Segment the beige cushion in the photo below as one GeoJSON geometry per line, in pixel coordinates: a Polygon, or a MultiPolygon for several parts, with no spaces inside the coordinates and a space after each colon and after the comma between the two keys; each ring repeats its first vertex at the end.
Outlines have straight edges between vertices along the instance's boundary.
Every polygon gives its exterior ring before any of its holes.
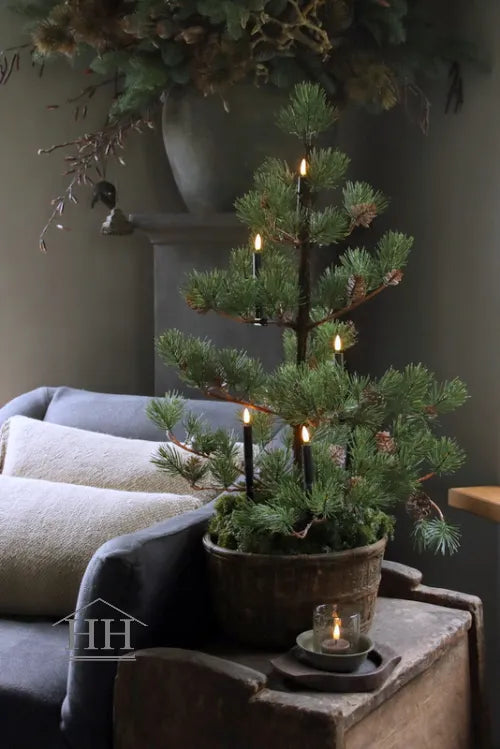
{"type": "MultiPolygon", "coordinates": [[[[7,476],[16,476],[105,488],[121,489],[127,491],[166,492],[195,495],[207,501],[215,496],[216,491],[196,491],[181,477],[168,475],[150,461],[162,444],[144,440],[131,439],[93,432],[41,421],[22,416],[14,416],[4,423],[0,435],[0,472],[7,476]]],[[[168,442],[170,448],[185,458],[189,456],[188,452],[168,442]]]]}
{"type": "Polygon", "coordinates": [[[65,616],[74,610],[81,578],[94,552],[106,541],[117,536],[144,528],[166,519],[198,508],[202,502],[194,497],[101,489],[30,479],[0,476],[0,614],[65,616]]]}

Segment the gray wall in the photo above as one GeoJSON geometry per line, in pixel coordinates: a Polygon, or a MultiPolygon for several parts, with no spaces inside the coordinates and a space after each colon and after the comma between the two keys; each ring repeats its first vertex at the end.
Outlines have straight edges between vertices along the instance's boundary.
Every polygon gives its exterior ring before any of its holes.
{"type": "MultiPolygon", "coordinates": [[[[411,361],[424,361],[442,377],[462,376],[470,386],[471,402],[445,424],[469,452],[467,465],[451,482],[456,485],[498,483],[500,479],[500,293],[499,203],[500,199],[500,84],[497,64],[490,74],[467,74],[465,108],[459,116],[443,116],[444,92],[435,90],[430,136],[424,138],[400,111],[382,119],[345,121],[341,130],[354,158],[353,172],[379,186],[393,197],[387,224],[416,235],[416,244],[405,283],[378,299],[359,315],[360,344],[354,357],[361,368],[379,371],[411,361]]],[[[0,335],[2,350],[0,373],[0,402],[35,385],[64,383],[108,391],[143,392],[152,391],[153,356],[152,249],[145,237],[104,239],[97,234],[102,212],[92,214],[83,207],[68,216],[73,232],[50,236],[48,256],[38,254],[37,235],[47,213],[49,200],[62,189],[58,157],[47,160],[36,156],[37,147],[69,138],[77,132],[70,115],[45,110],[45,104],[62,101],[73,92],[79,78],[60,64],[39,81],[28,66],[0,92],[0,335]]],[[[479,594],[485,601],[492,675],[500,666],[499,648],[495,644],[499,625],[500,575],[498,527],[486,521],[457,511],[448,513],[463,529],[462,550],[453,560],[415,556],[402,526],[389,556],[420,566],[428,582],[479,594]]],[[[130,168],[115,174],[123,208],[136,214],[179,209],[158,141],[137,138],[126,155],[130,168]]],[[[463,23],[495,52],[500,45],[500,7],[493,0],[472,4],[463,23]]],[[[1,43],[7,45],[19,39],[19,21],[2,8],[0,15],[1,43]]],[[[447,480],[435,485],[435,496],[445,506],[447,480]]],[[[94,124],[103,114],[96,109],[94,124]]]]}
{"type": "MultiPolygon", "coordinates": [[[[105,214],[103,207],[89,211],[89,195],[82,190],[81,205],[70,211],[64,220],[72,227],[71,233],[54,231],[48,238],[49,252],[44,256],[38,250],[38,233],[47,218],[50,200],[64,188],[62,153],[47,157],[37,157],[37,148],[72,138],[80,131],[74,123],[71,108],[48,112],[46,104],[59,103],[78,92],[87,80],[63,62],[48,66],[41,81],[25,59],[22,68],[0,92],[0,341],[2,350],[0,372],[0,403],[21,392],[41,384],[68,384],[97,390],[148,393],[153,389],[153,350],[152,249],[147,239],[139,234],[129,238],[103,238],[98,231],[105,214]]],[[[116,166],[109,176],[116,181],[123,210],[142,212],[163,210],[176,205],[168,179],[168,169],[158,135],[134,137],[126,154],[129,170],[116,166]]],[[[22,40],[22,21],[2,6],[0,10],[0,46],[9,46],[22,40]]],[[[106,93],[96,97],[85,129],[97,128],[104,120],[106,93]]]]}
{"type": "MultiPolygon", "coordinates": [[[[500,328],[500,128],[500,75],[496,59],[500,45],[500,3],[483,2],[472,4],[466,16],[460,13],[466,4],[455,4],[454,10],[472,37],[483,41],[493,54],[491,73],[466,72],[465,105],[461,114],[444,116],[445,87],[435,87],[432,97],[431,131],[427,137],[421,135],[400,110],[383,119],[344,121],[342,129],[344,143],[350,144],[354,155],[353,171],[380,187],[393,198],[385,223],[415,236],[415,247],[404,284],[373,301],[358,317],[361,339],[355,355],[359,367],[381,373],[390,363],[399,366],[411,361],[423,361],[442,378],[461,377],[468,383],[471,399],[455,416],[443,420],[446,430],[456,435],[468,454],[468,462],[458,475],[434,484],[434,495],[445,508],[447,487],[500,483],[500,348],[498,344],[500,328]]],[[[489,649],[491,692],[497,703],[500,698],[500,650],[498,642],[500,597],[499,526],[461,511],[448,511],[449,518],[462,526],[463,538],[461,551],[451,560],[417,555],[412,551],[402,520],[389,557],[413,564],[423,570],[428,583],[478,594],[484,599],[489,649]]],[[[496,737],[500,746],[499,722],[496,718],[496,737]]]]}

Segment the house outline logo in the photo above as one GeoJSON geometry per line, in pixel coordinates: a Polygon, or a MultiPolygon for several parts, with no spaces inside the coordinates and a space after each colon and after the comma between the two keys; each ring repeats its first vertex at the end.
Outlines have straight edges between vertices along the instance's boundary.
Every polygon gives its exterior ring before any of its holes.
{"type": "Polygon", "coordinates": [[[134,622],[144,627],[148,625],[102,598],[99,597],[57,621],[52,626],[57,626],[63,623],[69,623],[69,642],[70,662],[89,662],[132,661],[136,660],[131,643],[131,624],[134,622]],[[102,618],[85,617],[83,621],[87,623],[88,631],[75,631],[76,616],[98,603],[103,604],[124,617],[102,618]],[[111,646],[111,638],[123,637],[123,646],[119,649],[127,652],[122,655],[106,655],[106,651],[117,649],[111,646]],[[104,624],[104,646],[99,648],[95,644],[95,626],[97,622],[104,624]],[[87,638],[88,643],[84,650],[89,651],[89,655],[74,655],[76,638],[87,638]],[[123,627],[122,631],[113,631],[110,626],[114,622],[123,622],[123,627]]]}

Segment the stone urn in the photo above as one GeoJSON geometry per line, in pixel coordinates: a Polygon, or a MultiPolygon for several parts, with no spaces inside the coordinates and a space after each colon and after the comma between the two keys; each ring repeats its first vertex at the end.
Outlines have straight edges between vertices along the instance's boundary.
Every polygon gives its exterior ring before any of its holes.
{"type": "Polygon", "coordinates": [[[381,576],[382,562],[387,540],[383,539],[371,545],[334,553],[294,555],[266,555],[230,550],[217,546],[207,533],[203,540],[207,557],[212,599],[219,628],[229,638],[245,645],[270,649],[291,647],[299,633],[312,628],[312,616],[314,607],[322,603],[333,603],[361,614],[361,631],[366,634],[371,627],[381,576]]]}
{"type": "Polygon", "coordinates": [[[297,149],[297,140],[284,134],[275,124],[277,112],[288,100],[288,93],[272,86],[257,87],[250,84],[240,84],[226,91],[223,99],[218,95],[204,96],[192,89],[174,90],[166,95],[163,107],[162,124],[165,147],[175,181],[188,210],[197,214],[233,211],[235,198],[250,190],[253,173],[266,156],[285,158],[298,166],[301,156],[297,149]]]}

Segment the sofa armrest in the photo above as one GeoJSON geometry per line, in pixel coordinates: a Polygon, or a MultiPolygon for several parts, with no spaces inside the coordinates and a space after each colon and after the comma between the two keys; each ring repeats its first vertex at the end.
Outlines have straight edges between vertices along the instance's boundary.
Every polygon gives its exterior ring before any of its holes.
{"type": "Polygon", "coordinates": [[[48,407],[56,389],[55,387],[40,387],[31,391],[22,394],[16,397],[4,405],[0,410],[0,427],[9,418],[16,415],[21,415],[36,419],[43,420],[48,407]]]}
{"type": "MultiPolygon", "coordinates": [[[[122,613],[113,614],[111,605],[135,620],[131,626],[130,644],[133,650],[162,646],[196,646],[210,619],[202,538],[213,510],[213,502],[195,511],[168,520],[146,529],[111,540],[97,551],[86,570],[79,593],[75,621],[75,632],[88,631],[88,618],[96,619],[94,627],[97,656],[105,644],[104,619],[116,617],[112,630],[123,630],[122,613]],[[200,616],[204,627],[200,629],[200,616]]],[[[62,710],[62,728],[71,749],[109,749],[112,745],[112,717],[113,687],[118,661],[74,661],[70,662],[67,693],[62,710]]],[[[77,636],[73,657],[88,656],[88,639],[77,636]]],[[[114,638],[111,644],[114,648],[105,652],[106,656],[123,656],[123,638],[114,638]]]]}

